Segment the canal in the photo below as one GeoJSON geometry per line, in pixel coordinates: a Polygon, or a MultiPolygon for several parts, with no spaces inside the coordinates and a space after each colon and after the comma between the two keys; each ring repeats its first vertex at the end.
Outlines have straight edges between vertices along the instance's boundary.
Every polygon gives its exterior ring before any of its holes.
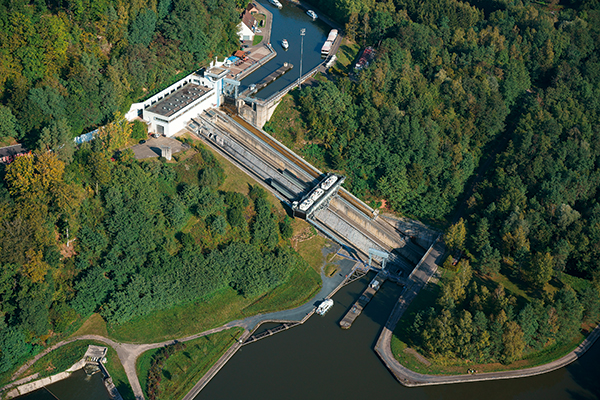
{"type": "Polygon", "coordinates": [[[271,38],[271,44],[277,53],[276,57],[242,80],[240,91],[242,91],[251,84],[259,82],[273,72],[282,67],[285,62],[290,63],[295,67],[291,70],[263,89],[256,94],[257,98],[264,99],[281,90],[290,84],[298,80],[300,70],[301,42],[300,29],[305,28],[302,63],[302,73],[304,74],[314,68],[322,62],[320,51],[331,28],[319,19],[313,21],[306,13],[304,9],[286,0],[280,0],[283,5],[282,9],[278,9],[265,0],[256,0],[273,14],[271,38]],[[288,50],[284,50],[281,45],[282,39],[287,39],[289,46],[288,50]]]}
{"type": "MultiPolygon", "coordinates": [[[[386,321],[393,305],[400,294],[401,288],[387,281],[348,331],[339,328],[339,322],[347,310],[360,295],[370,280],[365,278],[341,289],[334,297],[335,305],[323,318],[315,315],[304,324],[241,348],[195,399],[200,400],[273,398],[298,399],[369,399],[377,396],[383,398],[404,398],[414,400],[446,399],[461,400],[470,398],[492,400],[522,399],[559,400],[567,399],[586,400],[600,399],[600,367],[597,361],[600,357],[600,347],[597,343],[581,359],[565,368],[546,374],[529,378],[415,388],[407,388],[399,384],[383,365],[373,350],[382,326],[386,321]]],[[[88,378],[81,369],[67,379],[19,398],[18,400],[109,400],[102,381],[102,376],[99,372],[88,378]]]]}
{"type": "Polygon", "coordinates": [[[110,398],[103,382],[103,375],[99,372],[88,377],[82,368],[72,374],[67,378],[18,398],[17,400],[105,400],[109,400],[110,398]]]}
{"type": "Polygon", "coordinates": [[[598,399],[600,395],[600,368],[597,362],[600,356],[600,346],[596,345],[578,361],[565,368],[544,375],[521,379],[415,388],[407,388],[399,384],[383,365],[373,350],[381,328],[387,319],[393,305],[400,293],[400,287],[387,281],[348,331],[339,328],[339,322],[347,310],[365,288],[369,280],[363,279],[344,288],[334,296],[335,305],[324,317],[314,316],[303,325],[243,347],[225,366],[194,400],[210,400],[239,398],[336,399],[404,398],[409,399],[451,399],[462,400],[468,398],[492,400],[521,399],[598,399]]]}

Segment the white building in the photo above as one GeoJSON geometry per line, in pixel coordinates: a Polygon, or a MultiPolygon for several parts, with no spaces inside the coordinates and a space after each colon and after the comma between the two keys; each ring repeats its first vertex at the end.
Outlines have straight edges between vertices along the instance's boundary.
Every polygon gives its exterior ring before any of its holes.
{"type": "Polygon", "coordinates": [[[242,15],[242,21],[238,25],[238,35],[241,41],[251,41],[254,39],[255,31],[257,25],[257,21],[255,19],[247,9],[242,15]]]}
{"type": "Polygon", "coordinates": [[[138,117],[143,119],[148,125],[149,132],[167,136],[171,136],[183,129],[190,119],[196,116],[208,108],[218,107],[222,104],[223,90],[223,79],[229,71],[220,67],[212,67],[208,71],[192,73],[159,93],[140,103],[133,103],[126,117],[130,122],[138,117]]]}

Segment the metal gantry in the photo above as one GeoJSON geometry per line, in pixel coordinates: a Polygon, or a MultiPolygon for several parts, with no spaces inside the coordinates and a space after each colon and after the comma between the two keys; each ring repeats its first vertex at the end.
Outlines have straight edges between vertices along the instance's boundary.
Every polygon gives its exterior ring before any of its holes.
{"type": "Polygon", "coordinates": [[[372,248],[369,248],[369,267],[373,266],[372,265],[372,261],[373,255],[382,259],[381,266],[382,264],[382,270],[385,269],[386,264],[388,259],[390,255],[390,253],[372,248]]]}

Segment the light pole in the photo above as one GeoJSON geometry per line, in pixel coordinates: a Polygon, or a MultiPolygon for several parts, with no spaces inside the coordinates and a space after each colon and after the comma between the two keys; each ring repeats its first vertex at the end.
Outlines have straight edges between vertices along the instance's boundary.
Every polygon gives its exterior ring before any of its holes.
{"type": "Polygon", "coordinates": [[[300,91],[301,88],[301,85],[302,69],[303,48],[303,39],[305,35],[305,28],[303,28],[300,30],[301,40],[301,50],[300,67],[298,83],[298,87],[300,91]]]}

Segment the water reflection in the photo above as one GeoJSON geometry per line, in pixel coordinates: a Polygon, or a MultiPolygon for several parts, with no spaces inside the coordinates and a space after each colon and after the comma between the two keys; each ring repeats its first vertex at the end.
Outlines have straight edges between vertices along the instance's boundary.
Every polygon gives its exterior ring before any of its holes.
{"type": "Polygon", "coordinates": [[[328,33],[331,28],[319,19],[314,21],[300,8],[294,4],[283,0],[283,9],[277,9],[266,0],[257,1],[273,14],[273,19],[271,37],[271,44],[277,53],[276,57],[241,81],[241,92],[249,85],[260,81],[279,68],[286,62],[293,64],[294,68],[271,84],[256,94],[256,97],[264,99],[296,81],[299,77],[301,39],[300,34],[300,29],[305,28],[304,46],[302,67],[303,75],[318,65],[322,62],[320,51],[328,33]],[[290,46],[286,52],[281,46],[281,41],[286,38],[290,46]]]}
{"type": "Polygon", "coordinates": [[[370,279],[366,278],[343,289],[334,296],[335,304],[329,313],[323,317],[314,316],[304,324],[242,348],[195,399],[270,398],[301,399],[368,399],[376,396],[384,398],[431,399],[484,399],[488,400],[527,399],[561,400],[566,399],[588,400],[600,398],[600,388],[598,380],[600,369],[595,361],[600,357],[600,346],[596,345],[578,361],[570,366],[545,375],[521,379],[415,388],[407,388],[400,385],[379,360],[373,349],[381,329],[402,289],[387,281],[349,330],[342,330],[338,324],[346,311],[363,291],[370,279]]]}
{"type": "Polygon", "coordinates": [[[17,398],[17,400],[110,400],[103,382],[103,375],[100,373],[96,373],[91,376],[87,376],[83,370],[78,370],[69,376],[69,378],[59,381],[46,387],[17,398]]]}

